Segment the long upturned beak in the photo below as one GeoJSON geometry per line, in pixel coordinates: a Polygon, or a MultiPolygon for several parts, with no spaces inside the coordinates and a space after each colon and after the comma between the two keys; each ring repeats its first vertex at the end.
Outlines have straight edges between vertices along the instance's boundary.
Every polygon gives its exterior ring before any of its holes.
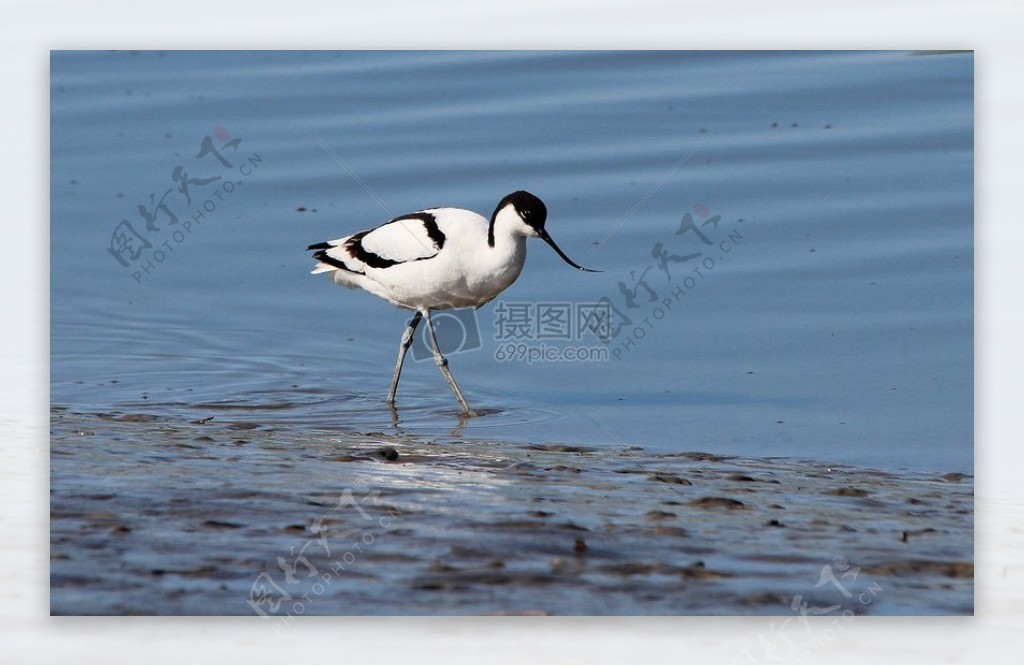
{"type": "Polygon", "coordinates": [[[538,237],[545,241],[567,264],[579,270],[587,272],[602,272],[600,271],[583,267],[577,264],[568,257],[557,245],[547,232],[548,231],[542,229],[538,233],[538,237]]]}

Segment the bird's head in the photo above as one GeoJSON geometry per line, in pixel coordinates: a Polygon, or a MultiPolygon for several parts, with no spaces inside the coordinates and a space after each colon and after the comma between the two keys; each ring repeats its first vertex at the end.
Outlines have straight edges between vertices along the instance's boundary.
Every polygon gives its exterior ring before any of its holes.
{"type": "Polygon", "coordinates": [[[526,237],[537,237],[546,242],[569,265],[582,271],[599,272],[580,266],[567,257],[557,245],[545,229],[547,217],[547,207],[537,196],[525,191],[518,191],[508,195],[501,200],[495,210],[491,220],[489,241],[493,246],[494,232],[511,234],[526,237]]]}

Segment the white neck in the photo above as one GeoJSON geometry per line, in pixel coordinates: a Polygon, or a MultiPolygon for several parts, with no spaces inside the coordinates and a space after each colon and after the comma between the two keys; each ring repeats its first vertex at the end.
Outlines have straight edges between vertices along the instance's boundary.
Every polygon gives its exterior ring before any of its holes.
{"type": "Polygon", "coordinates": [[[535,230],[524,222],[512,205],[507,205],[495,213],[490,223],[488,234],[488,245],[494,247],[511,242],[521,245],[527,237],[536,236],[535,230]]]}

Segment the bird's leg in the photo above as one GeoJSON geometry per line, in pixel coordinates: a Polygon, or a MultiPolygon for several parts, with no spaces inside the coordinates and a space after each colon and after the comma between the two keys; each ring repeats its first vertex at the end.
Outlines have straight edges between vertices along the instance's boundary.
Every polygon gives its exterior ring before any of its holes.
{"type": "Polygon", "coordinates": [[[429,332],[433,343],[434,355],[434,360],[442,374],[447,381],[461,407],[463,414],[471,414],[471,411],[448,366],[448,362],[441,353],[432,322],[429,310],[425,312],[429,332]]]}
{"type": "Polygon", "coordinates": [[[400,344],[397,361],[387,399],[389,405],[394,405],[397,389],[406,354],[413,341],[415,331],[423,316],[421,312],[417,311],[409,323],[402,337],[400,344]]]}

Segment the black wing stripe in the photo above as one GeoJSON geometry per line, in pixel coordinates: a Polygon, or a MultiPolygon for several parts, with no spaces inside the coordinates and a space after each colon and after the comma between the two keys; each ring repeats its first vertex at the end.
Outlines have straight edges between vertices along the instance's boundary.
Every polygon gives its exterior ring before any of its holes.
{"type": "Polygon", "coordinates": [[[404,262],[396,261],[382,257],[375,253],[369,251],[364,248],[361,241],[370,231],[364,231],[351,236],[345,244],[345,248],[353,258],[372,268],[387,268],[404,262]]]}
{"type": "MultiPolygon", "coordinates": [[[[354,259],[371,268],[382,269],[408,262],[389,259],[368,250],[363,246],[362,239],[376,229],[370,229],[352,235],[344,244],[345,251],[354,259]]],[[[435,216],[428,212],[417,212],[392,219],[389,223],[401,222],[407,220],[416,220],[422,223],[425,231],[436,251],[440,252],[446,241],[446,236],[440,229],[435,216]]],[[[326,251],[337,247],[329,242],[322,242],[308,246],[307,250],[316,251],[312,257],[316,260],[342,270],[360,274],[365,274],[350,268],[341,259],[328,255],[326,251]]],[[[432,258],[436,255],[415,258],[411,261],[420,261],[432,258]]]]}
{"type": "Polygon", "coordinates": [[[435,248],[439,251],[443,248],[446,238],[445,234],[440,230],[434,215],[428,212],[418,212],[398,218],[393,221],[398,221],[406,219],[415,219],[421,221],[428,236],[432,242],[435,248]]]}
{"type": "Polygon", "coordinates": [[[331,256],[324,249],[316,252],[312,255],[312,259],[331,266],[338,269],[353,273],[364,274],[364,273],[352,269],[345,265],[343,261],[331,256]]]}

